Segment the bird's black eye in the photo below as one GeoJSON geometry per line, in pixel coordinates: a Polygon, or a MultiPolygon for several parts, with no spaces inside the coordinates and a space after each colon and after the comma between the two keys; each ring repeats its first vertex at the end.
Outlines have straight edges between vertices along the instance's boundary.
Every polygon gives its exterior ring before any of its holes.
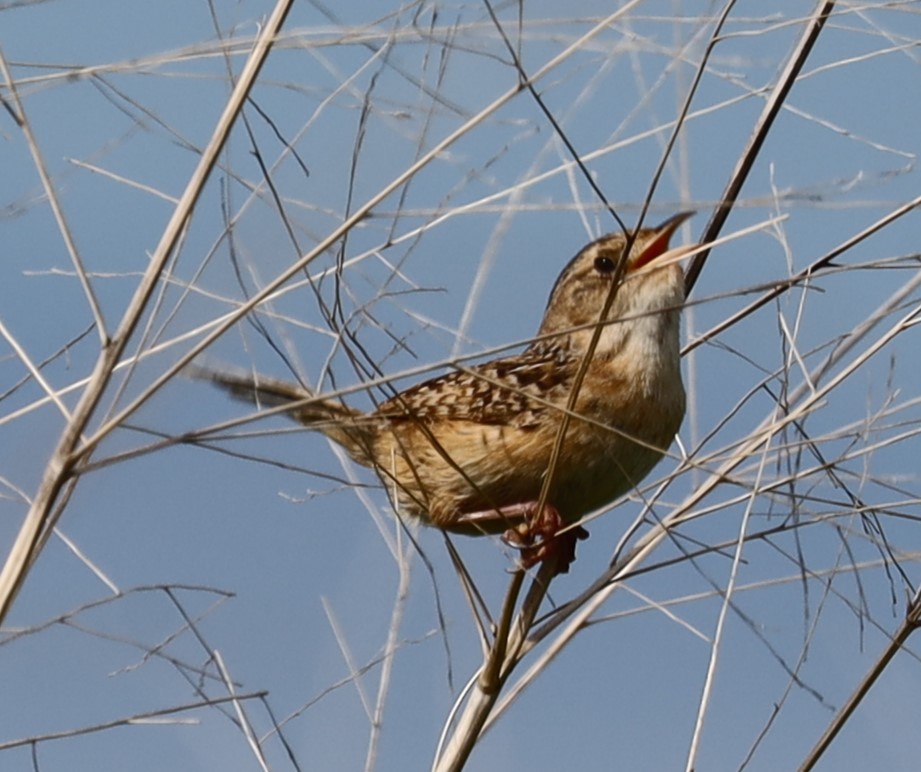
{"type": "Polygon", "coordinates": [[[603,256],[595,258],[594,265],[595,269],[601,273],[606,274],[612,273],[616,266],[615,261],[608,257],[603,256]]]}

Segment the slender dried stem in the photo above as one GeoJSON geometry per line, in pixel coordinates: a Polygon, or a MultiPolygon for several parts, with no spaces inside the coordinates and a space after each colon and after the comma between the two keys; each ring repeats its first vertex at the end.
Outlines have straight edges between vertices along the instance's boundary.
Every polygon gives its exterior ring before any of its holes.
{"type": "Polygon", "coordinates": [[[185,227],[238,114],[241,110],[290,8],[293,0],[279,0],[272,14],[267,20],[252,53],[181,198],[166,228],[141,282],[110,341],[102,348],[88,383],[48,462],[43,479],[0,574],[0,624],[4,620],[25,578],[27,572],[50,533],[61,510],[56,507],[61,493],[68,484],[77,461],[87,450],[79,447],[82,435],[98,405],[129,339],[136,328],[185,227]]]}
{"type": "Polygon", "coordinates": [[[800,768],[800,772],[808,772],[813,769],[838,734],[898,652],[902,650],[910,637],[921,625],[921,591],[919,591],[911,601],[904,620],[885,649],[844,705],[840,709],[819,740],[807,756],[800,768]]]}

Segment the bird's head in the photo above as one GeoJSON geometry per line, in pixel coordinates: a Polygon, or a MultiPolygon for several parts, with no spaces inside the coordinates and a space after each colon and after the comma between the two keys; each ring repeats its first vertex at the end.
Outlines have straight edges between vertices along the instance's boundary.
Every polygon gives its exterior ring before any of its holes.
{"type": "MultiPolygon", "coordinates": [[[[560,342],[579,350],[586,348],[592,336],[591,326],[599,321],[605,304],[619,273],[618,266],[622,258],[627,239],[624,233],[616,232],[601,237],[584,247],[564,268],[553,287],[538,335],[542,336],[560,334],[560,342]]],[[[665,311],[678,313],[684,300],[684,273],[679,261],[690,248],[669,249],[670,240],[677,228],[694,213],[683,211],[655,227],[639,229],[621,275],[621,283],[606,317],[608,321],[637,318],[665,311]]],[[[625,326],[613,324],[599,345],[598,354],[612,346],[626,334],[625,330],[611,329],[625,326]]]]}

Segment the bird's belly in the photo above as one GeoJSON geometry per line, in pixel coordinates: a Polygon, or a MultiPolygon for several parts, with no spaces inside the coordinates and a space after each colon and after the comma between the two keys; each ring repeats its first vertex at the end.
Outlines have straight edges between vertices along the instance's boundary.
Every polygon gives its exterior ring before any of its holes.
{"type": "MultiPolygon", "coordinates": [[[[556,437],[558,422],[528,428],[451,421],[450,435],[441,436],[436,426],[424,440],[418,436],[402,444],[402,451],[390,455],[398,461],[391,474],[391,483],[404,510],[448,530],[470,531],[463,521],[466,515],[539,500],[556,437]]],[[[683,404],[679,405],[651,432],[642,425],[613,429],[573,419],[555,469],[548,499],[566,521],[574,522],[593,510],[602,508],[636,487],[658,462],[674,436],[683,415],[683,404]]],[[[482,532],[503,532],[509,525],[498,516],[491,525],[486,517],[479,521],[482,532]]]]}
{"type": "Polygon", "coordinates": [[[563,518],[568,521],[575,521],[592,511],[600,509],[636,488],[662,457],[662,452],[622,438],[615,447],[608,447],[607,452],[596,449],[592,455],[573,453],[574,458],[568,464],[564,475],[559,476],[551,492],[551,499],[563,518]]]}

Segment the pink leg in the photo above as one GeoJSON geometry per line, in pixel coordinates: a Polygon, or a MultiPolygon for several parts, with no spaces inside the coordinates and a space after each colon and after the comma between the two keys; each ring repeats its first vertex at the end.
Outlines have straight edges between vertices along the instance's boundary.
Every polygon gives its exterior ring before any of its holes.
{"type": "Polygon", "coordinates": [[[567,525],[555,507],[546,503],[541,512],[537,513],[538,502],[532,501],[502,507],[496,510],[465,514],[464,521],[474,523],[488,520],[521,521],[518,525],[507,529],[502,536],[505,542],[521,552],[521,564],[523,568],[530,568],[554,554],[557,558],[557,573],[568,573],[570,564],[575,560],[575,546],[577,541],[588,537],[588,532],[580,526],[558,533],[567,525]]]}

